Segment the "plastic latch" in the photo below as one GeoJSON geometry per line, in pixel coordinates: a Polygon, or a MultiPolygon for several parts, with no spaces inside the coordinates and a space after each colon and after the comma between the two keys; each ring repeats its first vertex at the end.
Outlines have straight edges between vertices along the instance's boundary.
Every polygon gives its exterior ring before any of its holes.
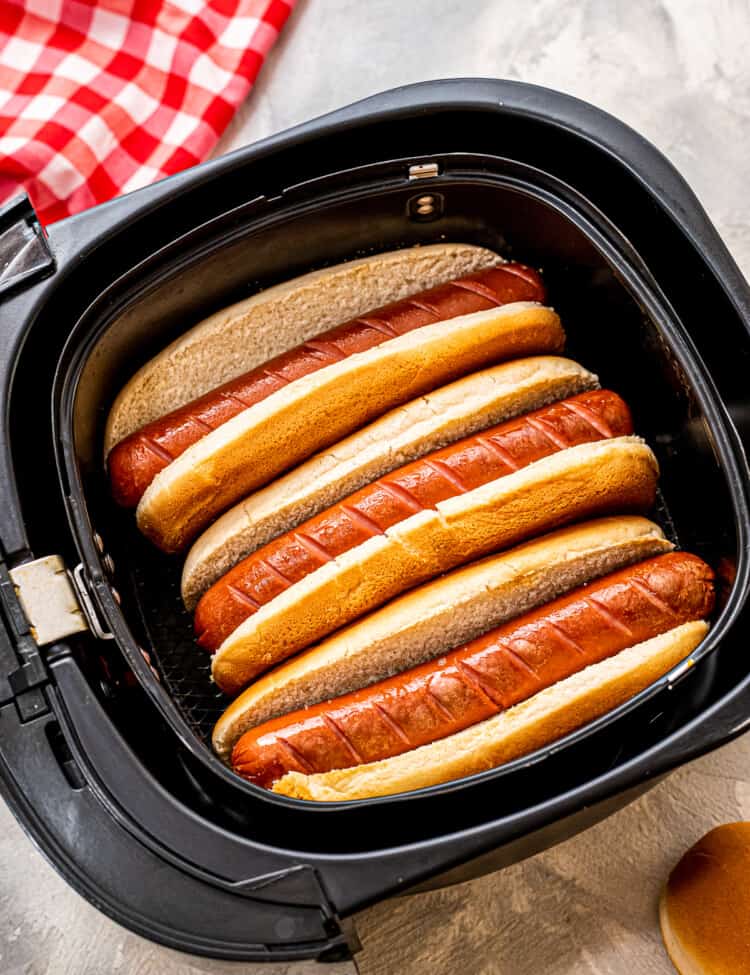
{"type": "Polygon", "coordinates": [[[29,657],[23,665],[8,675],[8,682],[14,697],[20,718],[23,723],[49,711],[46,699],[39,689],[48,679],[47,669],[38,653],[29,657]]]}
{"type": "Polygon", "coordinates": [[[0,294],[16,289],[22,284],[26,286],[53,272],[55,268],[55,261],[48,244],[44,230],[27,195],[24,194],[15,198],[0,208],[0,294]]]}
{"type": "Polygon", "coordinates": [[[17,638],[17,648],[25,662],[7,675],[7,681],[21,721],[23,723],[48,712],[49,708],[46,698],[41,688],[48,682],[47,668],[30,637],[26,635],[17,638]]]}
{"type": "Polygon", "coordinates": [[[9,675],[8,680],[12,691],[17,695],[23,694],[27,691],[40,685],[46,683],[48,675],[40,656],[37,654],[31,658],[23,665],[9,675]]]}

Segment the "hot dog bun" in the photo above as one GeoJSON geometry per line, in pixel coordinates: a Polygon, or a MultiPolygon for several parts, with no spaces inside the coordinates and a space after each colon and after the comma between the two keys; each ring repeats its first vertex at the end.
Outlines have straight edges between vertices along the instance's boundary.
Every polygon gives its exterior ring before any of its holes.
{"type": "Polygon", "coordinates": [[[424,510],[434,510],[436,505],[504,477],[562,449],[608,437],[632,435],[632,416],[623,400],[610,390],[592,390],[522,415],[458,441],[402,467],[369,484],[246,557],[222,577],[201,598],[195,610],[194,625],[199,644],[213,653],[245,619],[304,577],[424,510]]]}
{"type": "Polygon", "coordinates": [[[242,623],[226,638],[213,658],[212,673],[217,684],[228,693],[237,693],[256,675],[413,586],[457,566],[576,520],[622,511],[646,511],[655,498],[658,465],[652,451],[637,437],[619,437],[568,448],[476,489],[438,503],[434,509],[423,510],[324,565],[278,595],[242,623]]]}
{"type": "Polygon", "coordinates": [[[748,887],[750,872],[750,822],[736,822],[719,826],[702,837],[682,858],[670,875],[660,903],[660,921],[663,940],[671,961],[680,975],[747,975],[750,971],[750,891],[748,887]]]}
{"type": "Polygon", "coordinates": [[[154,477],[137,508],[137,522],[142,532],[164,551],[178,551],[222,511],[287,468],[352,432],[392,407],[493,362],[561,350],[565,337],[557,314],[535,303],[518,302],[429,325],[395,338],[365,352],[355,354],[296,381],[227,421],[190,447],[154,477]]]}
{"type": "Polygon", "coordinates": [[[187,608],[192,609],[203,592],[236,563],[278,535],[289,530],[378,477],[455,440],[558,399],[596,387],[598,378],[571,360],[552,356],[540,356],[508,362],[473,374],[399,407],[298,467],[229,510],[198,538],[188,554],[182,574],[182,595],[187,608]]]}
{"type": "Polygon", "coordinates": [[[458,243],[414,247],[380,254],[315,271],[266,289],[210,316],[178,338],[147,363],[128,382],[117,397],[108,417],[105,434],[105,455],[122,439],[146,424],[320,332],[340,324],[371,309],[500,262],[499,255],[484,248],[458,243]]]}
{"type": "Polygon", "coordinates": [[[537,271],[516,262],[507,262],[446,283],[368,313],[322,333],[149,423],[117,444],[107,458],[112,496],[120,506],[135,508],[156,476],[190,447],[234,417],[301,379],[354,355],[365,353],[397,337],[440,322],[522,301],[543,303],[546,291],[537,271]]]}
{"type": "Polygon", "coordinates": [[[235,742],[246,730],[278,716],[347,693],[416,666],[578,586],[622,567],[672,549],[659,527],[641,516],[623,516],[595,520],[565,528],[449,573],[402,596],[279,667],[252,684],[230,705],[214,727],[213,748],[226,760],[235,742]]]}
{"type": "Polygon", "coordinates": [[[389,759],[355,767],[311,775],[290,771],[274,784],[273,791],[290,797],[321,801],[347,801],[395,794],[428,787],[488,770],[525,755],[561,738],[620,705],[647,687],[692,653],[704,637],[709,626],[703,621],[692,621],[620,652],[616,656],[592,665],[499,714],[453,735],[389,759]]]}
{"type": "Polygon", "coordinates": [[[231,767],[247,780],[268,788],[287,772],[321,773],[384,760],[455,734],[511,707],[587,667],[689,621],[706,619],[714,607],[714,574],[707,564],[691,553],[670,552],[619,569],[506,622],[419,665],[348,694],[277,717],[245,732],[233,747],[231,767]]]}

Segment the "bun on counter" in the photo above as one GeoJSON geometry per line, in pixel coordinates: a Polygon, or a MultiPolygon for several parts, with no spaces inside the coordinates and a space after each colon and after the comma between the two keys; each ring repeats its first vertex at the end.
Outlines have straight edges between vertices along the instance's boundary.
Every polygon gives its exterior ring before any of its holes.
{"type": "Polygon", "coordinates": [[[735,822],[712,829],[686,852],[670,875],[660,901],[660,925],[665,946],[671,960],[680,975],[748,975],[750,969],[750,822],[735,822]]]}

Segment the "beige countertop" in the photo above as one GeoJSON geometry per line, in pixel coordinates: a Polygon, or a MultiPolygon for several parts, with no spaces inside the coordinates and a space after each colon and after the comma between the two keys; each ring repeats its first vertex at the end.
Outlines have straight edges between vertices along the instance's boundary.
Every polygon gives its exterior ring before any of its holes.
{"type": "MultiPolygon", "coordinates": [[[[750,8],[746,0],[569,0],[484,0],[461,4],[451,0],[301,0],[282,41],[272,55],[253,94],[219,147],[225,151],[381,89],[427,78],[478,75],[515,78],[565,90],[614,113],[654,141],[680,169],[702,201],[746,275],[750,275],[750,58],[750,8]]],[[[667,873],[682,851],[716,823],[750,818],[750,739],[750,735],[672,774],[637,802],[572,840],[502,872],[449,889],[390,901],[360,914],[356,923],[364,948],[359,960],[362,975],[476,975],[668,975],[672,970],[661,947],[656,917],[657,896],[667,873]]],[[[69,889],[26,839],[4,806],[0,806],[0,973],[18,975],[181,975],[256,972],[281,975],[284,969],[193,959],[151,944],[115,925],[69,889]]]]}
{"type": "MultiPolygon", "coordinates": [[[[657,900],[664,879],[681,852],[717,823],[750,818],[750,735],[677,771],[641,798],[605,821],[561,845],[496,874],[444,890],[392,900],[357,915],[356,926],[364,948],[358,959],[361,975],[577,975],[675,975],[662,949],[657,925],[657,900]]],[[[285,975],[285,966],[256,966],[192,958],[152,944],[116,925],[75,894],[36,852],[4,807],[0,807],[0,974],[5,975],[255,975],[285,975]]]]}

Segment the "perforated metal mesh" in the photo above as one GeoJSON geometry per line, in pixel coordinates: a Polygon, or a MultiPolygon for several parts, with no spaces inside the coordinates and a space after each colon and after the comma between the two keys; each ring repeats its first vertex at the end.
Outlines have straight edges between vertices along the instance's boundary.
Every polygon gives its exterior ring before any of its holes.
{"type": "Polygon", "coordinates": [[[149,652],[163,683],[188,723],[198,737],[208,743],[213,726],[229,701],[210,679],[210,655],[195,643],[191,614],[184,608],[180,595],[181,558],[158,555],[145,541],[138,540],[128,550],[133,556],[129,569],[135,597],[134,602],[138,607],[143,625],[143,645],[149,652]]]}

